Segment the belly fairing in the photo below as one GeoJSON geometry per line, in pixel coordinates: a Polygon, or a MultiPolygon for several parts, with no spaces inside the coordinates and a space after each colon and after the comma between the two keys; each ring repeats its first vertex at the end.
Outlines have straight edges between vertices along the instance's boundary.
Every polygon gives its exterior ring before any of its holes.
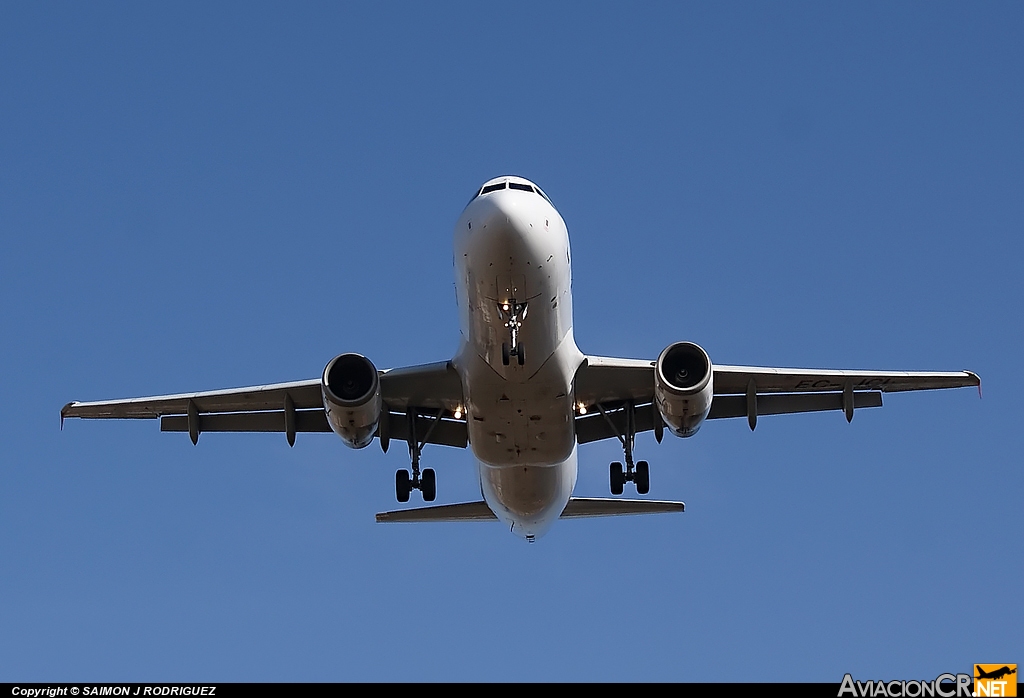
{"type": "Polygon", "coordinates": [[[470,448],[479,460],[490,466],[551,465],[563,462],[576,446],[572,391],[572,379],[583,357],[579,351],[570,332],[542,366],[521,382],[507,380],[495,371],[465,343],[452,363],[462,376],[470,448]]]}

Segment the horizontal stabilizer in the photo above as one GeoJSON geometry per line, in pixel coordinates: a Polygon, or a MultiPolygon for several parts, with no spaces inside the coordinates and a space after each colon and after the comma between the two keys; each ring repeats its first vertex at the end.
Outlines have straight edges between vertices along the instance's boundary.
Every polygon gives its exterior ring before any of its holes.
{"type": "Polygon", "coordinates": [[[602,498],[571,498],[563,512],[559,518],[577,518],[645,514],[681,512],[685,511],[685,504],[681,502],[652,500],[641,500],[602,498]]]}
{"type": "MultiPolygon", "coordinates": [[[[564,510],[559,518],[575,518],[680,512],[685,510],[684,503],[671,501],[592,498],[571,498],[564,510]]],[[[426,507],[377,513],[376,522],[441,522],[498,520],[484,501],[457,504],[426,507]]]]}
{"type": "Polygon", "coordinates": [[[478,521],[497,520],[497,518],[484,501],[444,505],[377,513],[376,522],[427,522],[478,521]]]}

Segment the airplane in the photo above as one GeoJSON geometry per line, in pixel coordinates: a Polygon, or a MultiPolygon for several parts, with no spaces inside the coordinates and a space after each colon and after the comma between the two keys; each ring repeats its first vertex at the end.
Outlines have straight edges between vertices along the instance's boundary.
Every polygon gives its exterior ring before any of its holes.
{"type": "Polygon", "coordinates": [[[634,459],[635,435],[652,430],[659,444],[666,429],[676,437],[692,438],[706,420],[745,417],[752,431],[760,416],[835,410],[851,421],[857,409],[882,406],[882,392],[978,386],[981,378],[973,372],[911,372],[828,370],[715,365],[702,347],[686,340],[670,344],[653,361],[586,355],[576,345],[573,332],[570,246],[566,224],[545,192],[530,179],[504,175],[485,182],[471,198],[454,227],[454,268],[460,331],[460,345],[452,360],[380,371],[366,356],[346,352],[329,361],[318,379],[214,391],[96,402],[70,402],[61,411],[61,428],[66,418],[160,419],[160,431],[188,433],[194,445],[202,432],[283,432],[291,446],[299,432],[335,432],[349,448],[363,449],[376,439],[385,453],[393,439],[406,442],[412,466],[396,472],[396,498],[404,504],[417,489],[426,503],[436,500],[435,470],[420,467],[421,452],[427,444],[470,448],[477,462],[482,501],[398,510],[377,514],[377,522],[500,520],[516,535],[532,542],[560,518],[685,511],[683,502],[620,498],[628,481],[640,496],[650,492],[650,463],[634,459]],[[619,440],[624,460],[609,464],[611,498],[572,497],[577,477],[577,446],[605,439],[619,440]]]}
{"type": "Polygon", "coordinates": [[[991,679],[998,680],[1008,675],[1016,673],[1016,668],[1011,669],[1010,667],[1005,665],[998,669],[988,672],[981,669],[980,666],[976,665],[976,670],[977,676],[974,678],[983,679],[991,679]]]}

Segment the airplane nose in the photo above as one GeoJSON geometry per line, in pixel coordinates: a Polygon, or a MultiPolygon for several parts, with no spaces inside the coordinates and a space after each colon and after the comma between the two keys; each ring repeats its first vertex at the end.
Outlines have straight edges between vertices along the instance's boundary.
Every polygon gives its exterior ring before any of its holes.
{"type": "Polygon", "coordinates": [[[472,218],[474,227],[493,232],[515,233],[521,235],[528,229],[529,225],[525,220],[520,198],[508,192],[494,192],[473,202],[472,218]]]}

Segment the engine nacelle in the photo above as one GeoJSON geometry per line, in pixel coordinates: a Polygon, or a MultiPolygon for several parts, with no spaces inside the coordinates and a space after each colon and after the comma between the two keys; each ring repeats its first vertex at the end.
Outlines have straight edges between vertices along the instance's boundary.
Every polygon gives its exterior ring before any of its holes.
{"type": "Polygon", "coordinates": [[[678,342],[667,347],[660,355],[655,366],[655,402],[662,419],[671,432],[677,436],[688,437],[695,434],[710,411],[713,395],[713,371],[709,356],[700,346],[689,342],[678,342]]]}
{"type": "Polygon", "coordinates": [[[328,422],[334,432],[351,448],[363,448],[371,443],[378,426],[382,405],[378,372],[374,365],[366,358],[358,354],[349,353],[337,356],[327,364],[322,377],[322,396],[328,422]]]}

